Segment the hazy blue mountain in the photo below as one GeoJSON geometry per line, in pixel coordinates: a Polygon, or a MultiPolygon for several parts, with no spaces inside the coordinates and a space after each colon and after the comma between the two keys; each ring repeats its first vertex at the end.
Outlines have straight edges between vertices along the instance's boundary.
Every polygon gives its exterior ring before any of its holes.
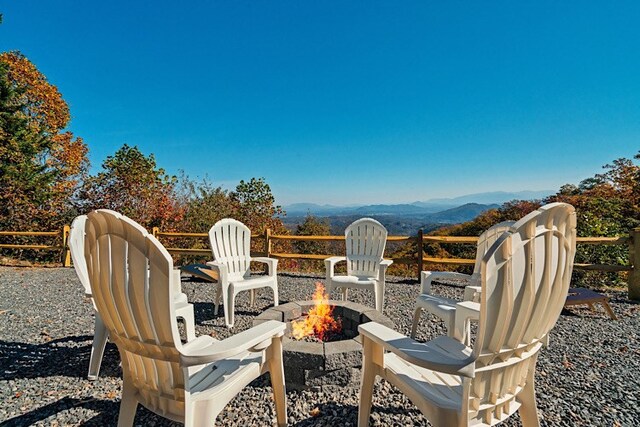
{"type": "Polygon", "coordinates": [[[552,190],[545,190],[535,191],[525,190],[527,191],[513,192],[506,192],[502,191],[471,194],[452,198],[442,198],[432,199],[422,202],[415,202],[414,204],[421,206],[428,206],[434,204],[439,204],[460,205],[468,203],[493,204],[501,204],[513,200],[528,200],[541,199],[556,192],[552,190]]]}
{"type": "Polygon", "coordinates": [[[430,223],[448,223],[452,224],[466,222],[476,217],[481,213],[487,210],[499,207],[499,204],[488,204],[468,203],[461,206],[449,209],[429,215],[428,219],[430,223]]]}
{"type": "Polygon", "coordinates": [[[308,213],[318,216],[332,216],[365,215],[369,216],[378,215],[418,215],[436,213],[463,206],[468,204],[489,205],[501,204],[514,199],[523,200],[541,199],[555,192],[550,190],[535,191],[503,192],[503,191],[480,193],[461,196],[453,198],[445,198],[431,199],[424,201],[418,201],[408,204],[384,204],[339,206],[326,204],[302,203],[296,203],[283,207],[288,215],[293,217],[306,215],[308,213]]]}
{"type": "MultiPolygon", "coordinates": [[[[419,229],[429,231],[444,225],[459,223],[473,219],[482,212],[500,206],[496,204],[485,205],[474,203],[470,203],[436,212],[428,212],[421,208],[409,204],[414,208],[409,208],[405,205],[376,205],[361,207],[344,214],[336,215],[329,215],[317,214],[318,217],[329,220],[332,234],[341,234],[350,223],[364,216],[372,217],[382,223],[392,235],[415,235],[419,229]],[[396,213],[392,212],[395,207],[398,209],[396,213]]],[[[284,224],[292,231],[304,220],[303,215],[289,215],[283,218],[284,224]]]]}
{"type": "Polygon", "coordinates": [[[425,208],[411,204],[403,204],[387,205],[382,204],[378,205],[368,205],[359,207],[355,209],[355,212],[359,214],[372,215],[376,214],[381,215],[388,215],[393,214],[398,215],[417,213],[426,213],[425,208]]]}
{"type": "Polygon", "coordinates": [[[316,215],[322,212],[329,211],[333,211],[347,209],[351,209],[350,207],[344,206],[338,206],[326,204],[322,205],[311,203],[293,203],[295,204],[288,205],[284,207],[285,211],[289,214],[303,214],[305,215],[309,212],[316,215]]]}

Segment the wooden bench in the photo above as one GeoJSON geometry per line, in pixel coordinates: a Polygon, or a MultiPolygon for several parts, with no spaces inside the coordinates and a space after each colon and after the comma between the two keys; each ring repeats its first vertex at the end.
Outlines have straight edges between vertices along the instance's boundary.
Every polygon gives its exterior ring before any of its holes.
{"type": "Polygon", "coordinates": [[[570,288],[566,301],[564,305],[566,307],[577,305],[588,305],[591,310],[595,312],[595,304],[601,304],[611,319],[618,320],[609,303],[609,298],[604,295],[588,289],[582,288],[570,288]]]}

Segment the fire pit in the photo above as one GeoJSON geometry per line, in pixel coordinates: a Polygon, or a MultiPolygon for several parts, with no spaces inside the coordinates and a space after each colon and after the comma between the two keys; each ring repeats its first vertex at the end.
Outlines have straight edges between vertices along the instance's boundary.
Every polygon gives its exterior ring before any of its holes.
{"type": "Polygon", "coordinates": [[[283,342],[283,353],[286,384],[289,389],[317,389],[359,385],[359,369],[362,363],[361,346],[358,330],[359,325],[373,320],[393,328],[393,322],[387,317],[378,312],[374,308],[347,301],[336,301],[319,298],[318,289],[313,300],[291,302],[268,309],[254,319],[254,325],[270,320],[286,321],[287,327],[283,342]],[[334,324],[329,320],[329,326],[317,326],[316,335],[302,337],[300,331],[315,329],[310,326],[310,318],[325,316],[327,313],[326,305],[331,307],[328,313],[333,318],[334,324]],[[336,322],[340,327],[340,331],[335,328],[336,322]],[[322,337],[324,341],[317,337],[322,337]]]}

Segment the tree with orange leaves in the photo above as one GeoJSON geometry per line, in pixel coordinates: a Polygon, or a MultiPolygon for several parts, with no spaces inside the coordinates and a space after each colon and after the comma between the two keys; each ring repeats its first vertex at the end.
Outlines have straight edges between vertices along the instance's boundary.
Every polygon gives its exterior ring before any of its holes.
{"type": "Polygon", "coordinates": [[[0,186],[0,201],[6,214],[0,226],[5,229],[53,228],[69,221],[75,213],[71,202],[88,167],[87,148],[81,138],[75,138],[71,132],[64,130],[70,119],[69,107],[58,90],[25,56],[18,52],[2,52],[0,56],[3,84],[7,93],[11,93],[11,99],[5,98],[5,106],[11,108],[14,122],[23,121],[24,128],[5,128],[1,148],[3,166],[7,170],[0,186]]]}
{"type": "Polygon", "coordinates": [[[170,228],[182,219],[184,214],[184,209],[176,189],[177,178],[166,174],[164,170],[157,167],[153,154],[147,156],[136,147],[131,147],[125,144],[111,156],[106,158],[99,173],[86,179],[81,190],[80,195],[83,211],[104,208],[115,210],[135,220],[147,228],[158,227],[165,229],[170,228]]]}

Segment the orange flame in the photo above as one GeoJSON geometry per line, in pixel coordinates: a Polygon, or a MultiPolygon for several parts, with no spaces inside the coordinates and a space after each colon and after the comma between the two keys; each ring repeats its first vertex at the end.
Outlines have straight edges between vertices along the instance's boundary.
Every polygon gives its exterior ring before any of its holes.
{"type": "Polygon", "coordinates": [[[328,296],[322,283],[317,282],[315,291],[313,295],[314,305],[309,312],[306,318],[292,322],[292,336],[296,339],[301,339],[307,336],[315,336],[321,341],[327,340],[330,334],[340,332],[341,328],[341,321],[334,319],[332,315],[334,307],[328,304],[328,296]]]}

